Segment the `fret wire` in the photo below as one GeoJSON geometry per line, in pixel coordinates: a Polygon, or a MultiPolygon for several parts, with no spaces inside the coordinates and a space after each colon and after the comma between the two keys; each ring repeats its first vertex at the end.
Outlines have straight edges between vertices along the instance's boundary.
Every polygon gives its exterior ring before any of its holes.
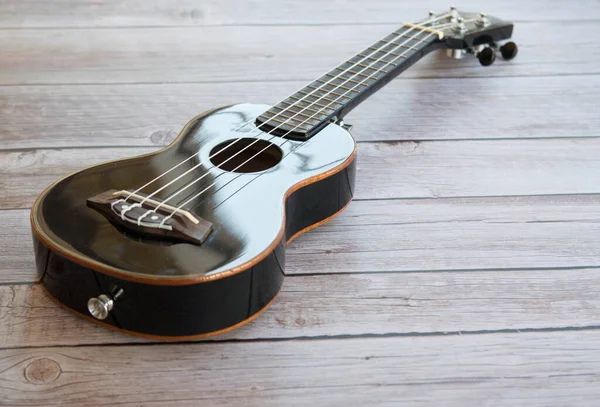
{"type": "MultiPolygon", "coordinates": [[[[280,115],[285,111],[289,111],[288,116],[293,116],[282,121],[275,118],[267,119],[288,126],[298,122],[300,131],[307,131],[339,108],[353,99],[350,92],[361,93],[366,89],[359,90],[361,85],[367,88],[371,86],[370,80],[377,81],[384,75],[390,70],[383,68],[388,66],[395,67],[399,65],[398,59],[409,59],[406,50],[403,54],[392,51],[399,48],[418,52],[417,44],[426,43],[425,39],[421,39],[407,36],[404,32],[400,33],[396,31],[393,35],[414,41],[413,45],[405,45],[407,41],[402,44],[396,43],[397,39],[389,40],[390,38],[380,40],[375,46],[371,46],[367,50],[373,51],[383,54],[378,58],[372,51],[370,55],[366,55],[364,50],[330,72],[339,71],[343,73],[337,74],[328,72],[304,88],[280,103],[287,105],[287,108],[273,106],[275,112],[280,115]],[[314,91],[323,91],[323,96],[316,95],[314,91]],[[330,95],[337,96],[336,100],[326,97],[330,95]],[[366,79],[359,81],[353,78],[361,77],[366,79]],[[368,65],[362,61],[374,61],[368,65]],[[343,90],[347,93],[342,94],[337,90],[343,90]],[[349,84],[357,85],[352,87],[345,86],[349,84]],[[371,70],[373,74],[368,74],[367,70],[371,70]],[[359,58],[360,62],[351,60],[359,58]],[[307,114],[309,110],[313,115],[307,114]],[[381,47],[375,48],[381,43],[381,47]],[[387,52],[386,48],[391,48],[387,52]]],[[[269,114],[273,115],[272,110],[269,114]]]]}
{"type": "Polygon", "coordinates": [[[267,121],[273,121],[282,124],[288,124],[288,121],[294,121],[298,123],[299,123],[297,127],[297,128],[301,128],[305,130],[310,130],[310,127],[304,129],[305,125],[306,125],[310,126],[311,124],[307,121],[302,121],[291,118],[289,118],[284,121],[282,121],[274,117],[273,117],[266,120],[267,121]]]}
{"type": "MultiPolygon", "coordinates": [[[[397,44],[393,42],[384,40],[380,40],[379,42],[392,45],[397,48],[399,47],[401,48],[405,48],[411,50],[418,51],[418,49],[414,47],[405,45],[397,44]]],[[[386,52],[384,51],[382,50],[382,52],[386,52]]]]}
{"type": "MultiPolygon", "coordinates": [[[[351,62],[353,61],[349,60],[345,62],[348,63],[352,64],[352,67],[358,66],[362,67],[366,69],[370,69],[378,73],[387,73],[387,70],[380,69],[376,68],[356,62],[351,62]]],[[[382,62],[385,67],[385,61],[382,60],[378,62],[382,62]]]]}
{"type": "Polygon", "coordinates": [[[343,89],[349,92],[352,91],[357,92],[355,93],[360,93],[362,92],[356,89],[347,87],[341,84],[333,84],[329,82],[324,81],[320,79],[317,79],[316,82],[319,82],[325,85],[331,85],[336,87],[336,89],[339,88],[343,89]]]}
{"type": "MultiPolygon", "coordinates": [[[[310,119],[314,116],[304,113],[301,112],[303,111],[297,111],[299,112],[294,112],[293,111],[294,115],[298,115],[306,117],[309,119],[310,119]]],[[[278,109],[283,111],[284,109],[281,108],[276,106],[273,106],[268,110],[275,109],[273,108],[278,109]]],[[[282,112],[278,113],[281,114],[281,113],[282,112]]],[[[285,114],[284,115],[285,117],[285,114]]]]}
{"type": "Polygon", "coordinates": [[[290,106],[287,108],[290,109],[293,107],[300,107],[305,110],[309,110],[316,113],[321,113],[323,112],[321,109],[321,111],[313,109],[309,106],[305,106],[303,107],[298,105],[294,103],[286,102],[288,101],[284,100],[279,103],[283,103],[290,106]]]}
{"type": "Polygon", "coordinates": [[[372,63],[373,66],[367,66],[361,63],[356,63],[358,62],[353,61],[356,57],[356,56],[351,59],[346,62],[346,63],[350,64],[353,69],[356,66],[362,67],[366,69],[370,69],[376,72],[373,72],[377,74],[380,73],[387,74],[389,70],[383,68],[388,66],[388,65],[384,58],[383,60],[384,56],[376,65],[376,63],[372,63]],[[378,67],[377,64],[381,64],[378,67]]]}
{"type": "MultiPolygon", "coordinates": [[[[274,117],[270,118],[267,118],[268,121],[272,121],[270,120],[280,123],[287,123],[287,120],[291,120],[299,122],[302,122],[302,120],[296,120],[292,118],[286,118],[286,119],[282,121],[281,119],[274,117]]],[[[260,116],[266,118],[266,116],[262,115],[260,116]]]]}
{"type": "Polygon", "coordinates": [[[394,32],[388,36],[400,36],[400,37],[415,41],[415,42],[419,43],[423,43],[428,42],[428,37],[422,38],[413,38],[413,36],[408,36],[395,32],[394,32]]]}
{"type": "Polygon", "coordinates": [[[354,84],[359,85],[370,86],[362,82],[357,81],[353,79],[340,77],[336,77],[336,76],[330,73],[327,73],[323,76],[329,76],[335,78],[341,79],[345,81],[354,83],[354,84]]]}
{"type": "MultiPolygon", "coordinates": [[[[343,95],[334,91],[335,90],[328,90],[323,88],[319,88],[310,84],[305,87],[316,89],[314,90],[319,90],[323,89],[328,94],[332,94],[340,97],[344,97],[347,95],[343,95]]],[[[340,86],[336,85],[331,85],[333,86],[337,86],[333,88],[336,89],[340,86]]],[[[352,89],[356,92],[359,93],[361,92],[354,89],[352,89]]]]}
{"type": "MultiPolygon", "coordinates": [[[[284,103],[290,106],[286,109],[289,109],[287,111],[304,116],[312,117],[302,112],[306,111],[310,111],[313,112],[317,114],[323,114],[323,112],[308,107],[304,107],[289,103],[290,102],[283,101],[279,103],[284,103]],[[294,110],[297,109],[299,110],[294,110]]],[[[275,106],[276,108],[281,110],[285,110],[285,108],[279,107],[280,106],[275,106]]]]}
{"type": "Polygon", "coordinates": [[[315,117],[314,117],[310,120],[305,120],[293,118],[287,118],[282,122],[285,124],[289,124],[290,120],[291,121],[298,123],[298,127],[301,128],[307,127],[309,130],[311,126],[312,126],[318,123],[320,120],[315,117]]]}
{"type": "MultiPolygon", "coordinates": [[[[196,194],[182,203],[178,204],[178,207],[174,209],[171,213],[159,226],[163,225],[167,219],[172,218],[173,214],[178,211],[184,206],[190,202],[195,199],[203,193],[213,185],[216,184],[213,182],[209,187],[196,194]]],[[[148,197],[146,199],[150,197],[171,184],[178,179],[182,177],[180,175],[179,177],[171,181],[167,184],[162,187],[158,190],[154,192],[148,197]]],[[[262,149],[239,166],[235,168],[238,168],[244,165],[255,157],[266,149],[262,149]]],[[[197,156],[197,154],[193,154],[187,159],[178,164],[174,167],[165,172],[167,173],[182,164],[186,162],[191,158],[197,156]]],[[[245,126],[253,122],[253,120],[248,120],[244,124],[231,131],[236,131],[245,126]]],[[[139,188],[135,191],[129,194],[129,196],[124,200],[127,201],[133,194],[150,184],[148,183],[147,184],[139,188]]],[[[290,154],[295,152],[299,147],[304,144],[300,144],[287,153],[284,157],[290,154]]],[[[203,175],[194,181],[195,182],[201,179],[212,172],[208,171],[203,175]]],[[[438,33],[439,39],[443,39],[443,33],[438,31],[434,31],[433,33],[438,33]]],[[[244,134],[239,138],[232,143],[228,144],[230,145],[244,138],[244,134]]],[[[161,178],[165,173],[163,173],[153,180],[149,182],[151,183],[157,179],[161,178]]],[[[241,187],[243,188],[249,184],[253,180],[251,180],[241,187]]],[[[266,134],[271,134],[277,128],[275,128],[270,131],[266,134]]],[[[285,140],[279,147],[288,142],[290,140],[285,140]]],[[[195,167],[189,170],[188,172],[192,170],[198,166],[203,163],[200,163],[195,167]]],[[[180,193],[184,189],[180,189],[177,193],[180,193]]],[[[283,137],[290,133],[288,132],[281,137],[283,137]]],[[[291,128],[290,132],[294,130],[296,128],[291,128]]],[[[224,202],[222,202],[215,206],[219,206],[224,202]]],[[[270,140],[277,136],[273,135],[270,140]]],[[[432,31],[432,29],[430,28],[426,30],[432,31]]],[[[258,123],[258,129],[261,127],[258,123]]],[[[231,195],[230,196],[225,199],[230,199],[231,195]]],[[[426,21],[428,22],[432,20],[431,19],[426,21]]],[[[301,101],[305,98],[303,98],[298,101],[301,101]]],[[[226,183],[229,183],[233,180],[231,180],[226,183]]],[[[185,188],[189,187],[190,183],[185,188]]],[[[438,20],[437,18],[432,21],[438,20]]],[[[171,198],[170,196],[167,200],[171,198]]],[[[238,178],[239,176],[234,178],[238,178]]],[[[138,221],[139,224],[139,218],[138,221]]],[[[181,174],[184,175],[186,174],[181,174]]]]}
{"type": "Polygon", "coordinates": [[[371,66],[360,63],[353,61],[353,60],[359,56],[355,55],[350,59],[345,62],[345,64],[350,64],[351,66],[347,68],[350,68],[361,67],[375,71],[375,73],[387,73],[387,70],[383,69],[383,68],[387,66],[387,65],[386,61],[382,59],[377,63],[372,63],[370,64],[371,66]]]}
{"type": "MultiPolygon", "coordinates": [[[[316,101],[312,102],[307,101],[307,103],[309,103],[323,108],[324,109],[329,109],[334,110],[336,109],[332,109],[332,106],[328,106],[321,104],[316,101]]],[[[297,100],[301,102],[302,100],[292,95],[293,96],[291,96],[287,98],[292,98],[297,100]]],[[[304,92],[299,91],[296,93],[302,93],[307,94],[304,92]]],[[[336,102],[337,103],[341,104],[342,103],[336,102]]],[[[317,100],[319,100],[318,97],[317,100]]]]}
{"type": "MultiPolygon", "coordinates": [[[[329,99],[325,97],[318,97],[317,100],[321,100],[322,99],[328,102],[333,103],[340,103],[329,99]]],[[[300,93],[310,96],[314,96],[312,94],[305,92],[301,90],[297,92],[300,93]]],[[[348,99],[350,99],[349,96],[348,99]]],[[[343,104],[342,102],[341,104],[343,104]]]]}
{"type": "Polygon", "coordinates": [[[344,72],[348,72],[353,74],[362,76],[366,78],[377,80],[379,79],[379,78],[369,75],[364,74],[359,72],[355,72],[350,69],[344,69],[337,67],[334,69],[340,70],[344,72]]]}
{"type": "Polygon", "coordinates": [[[325,90],[327,89],[321,89],[317,87],[313,86],[309,84],[309,85],[306,86],[306,88],[311,88],[317,90],[323,90],[324,92],[328,92],[325,94],[332,94],[339,97],[341,97],[345,96],[332,90],[330,91],[325,90]]]}
{"type": "Polygon", "coordinates": [[[369,49],[378,51],[386,53],[389,55],[395,56],[397,58],[402,58],[406,59],[408,57],[405,55],[397,54],[393,52],[389,51],[383,51],[379,49],[373,47],[369,47],[369,49]]]}
{"type": "MultiPolygon", "coordinates": [[[[358,57],[371,59],[372,60],[380,62],[384,62],[384,60],[375,58],[368,56],[366,56],[361,53],[357,54],[358,57]]],[[[397,64],[392,62],[389,62],[387,63],[393,66],[397,66],[397,64]]],[[[385,51],[380,51],[383,52],[385,51]]]]}

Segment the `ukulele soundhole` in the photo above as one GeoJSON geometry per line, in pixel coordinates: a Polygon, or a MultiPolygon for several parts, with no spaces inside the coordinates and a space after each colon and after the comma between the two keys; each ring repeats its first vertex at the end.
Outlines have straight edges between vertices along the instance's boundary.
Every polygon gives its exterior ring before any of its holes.
{"type": "Polygon", "coordinates": [[[281,161],[283,154],[281,149],[276,145],[263,139],[243,138],[236,141],[236,139],[229,140],[219,144],[212,149],[210,153],[212,164],[225,171],[240,173],[251,173],[264,171],[275,166],[281,161]]]}

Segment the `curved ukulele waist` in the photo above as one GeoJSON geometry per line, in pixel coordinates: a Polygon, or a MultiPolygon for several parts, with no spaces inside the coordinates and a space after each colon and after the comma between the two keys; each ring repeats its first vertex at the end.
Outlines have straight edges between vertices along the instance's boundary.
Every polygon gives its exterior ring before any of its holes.
{"type": "Polygon", "coordinates": [[[154,282],[136,281],[128,276],[116,274],[94,264],[83,262],[75,256],[68,255],[64,248],[58,248],[42,237],[34,225],[34,243],[39,279],[48,294],[61,305],[81,316],[112,329],[143,337],[168,340],[197,339],[222,333],[236,328],[254,319],[272,303],[283,283],[285,260],[285,245],[299,235],[329,220],[341,212],[349,203],[353,196],[355,173],[355,154],[331,172],[296,185],[288,193],[285,202],[285,222],[282,237],[271,246],[265,256],[242,270],[226,277],[190,284],[174,284],[158,279],[154,282]],[[98,299],[103,294],[115,299],[104,320],[91,318],[88,302],[91,298],[98,299]]]}

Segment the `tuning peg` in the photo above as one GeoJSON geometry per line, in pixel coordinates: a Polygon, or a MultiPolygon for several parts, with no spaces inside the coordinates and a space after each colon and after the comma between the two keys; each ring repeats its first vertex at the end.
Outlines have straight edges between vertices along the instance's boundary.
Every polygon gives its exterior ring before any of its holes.
{"type": "Polygon", "coordinates": [[[464,33],[468,30],[467,29],[464,18],[460,17],[458,17],[454,27],[454,31],[458,33],[464,33]]]}
{"type": "Polygon", "coordinates": [[[491,23],[486,13],[482,12],[481,12],[478,18],[477,17],[476,25],[480,27],[486,27],[490,25],[491,23]]]}
{"type": "Polygon", "coordinates": [[[496,53],[494,49],[490,47],[485,47],[480,51],[476,53],[476,56],[482,66],[488,66],[492,64],[495,60],[496,58],[496,53]]]}
{"type": "Polygon", "coordinates": [[[451,22],[456,22],[458,17],[459,17],[459,14],[455,6],[450,6],[450,14],[451,22]]]}
{"type": "Polygon", "coordinates": [[[500,51],[502,56],[504,60],[510,60],[514,58],[517,54],[518,53],[518,49],[517,45],[513,42],[508,42],[500,47],[500,51]]]}

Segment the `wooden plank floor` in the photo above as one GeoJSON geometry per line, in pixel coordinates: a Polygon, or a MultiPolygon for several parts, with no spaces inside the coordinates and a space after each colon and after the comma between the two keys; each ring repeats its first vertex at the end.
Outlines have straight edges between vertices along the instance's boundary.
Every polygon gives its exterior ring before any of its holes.
{"type": "MultiPolygon", "coordinates": [[[[295,240],[287,249],[287,276],[280,298],[262,316],[241,329],[206,341],[162,344],[115,333],[71,315],[50,301],[36,283],[28,216],[32,202],[45,186],[63,174],[101,161],[149,152],[170,142],[189,118],[210,107],[239,102],[276,103],[294,90],[397,27],[400,22],[418,19],[427,12],[422,2],[373,0],[247,2],[239,0],[60,1],[6,0],[0,7],[0,405],[87,406],[141,405],[158,406],[391,406],[408,405],[599,406],[600,400],[600,76],[600,3],[594,0],[504,1],[463,0],[457,7],[469,11],[484,11],[515,22],[514,38],[521,48],[517,59],[482,69],[474,58],[454,62],[439,54],[428,56],[348,116],[359,144],[356,200],[341,216],[295,240]]],[[[445,10],[445,1],[428,1],[427,8],[445,10]]]]}

